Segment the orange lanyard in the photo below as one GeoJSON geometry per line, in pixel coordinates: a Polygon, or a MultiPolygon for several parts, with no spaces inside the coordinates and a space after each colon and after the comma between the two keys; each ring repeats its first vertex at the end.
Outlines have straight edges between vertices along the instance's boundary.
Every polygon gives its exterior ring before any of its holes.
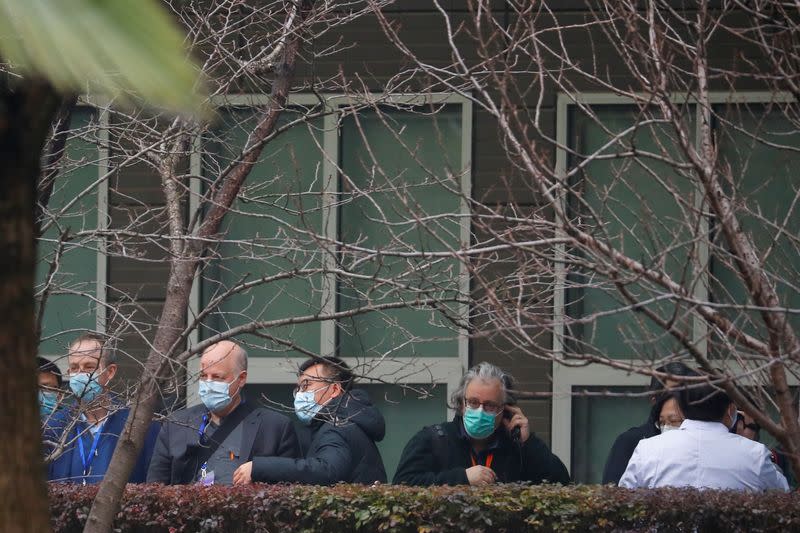
{"type": "MultiPolygon", "coordinates": [[[[492,452],[487,455],[485,466],[490,469],[493,459],[493,452],[492,452]]],[[[472,466],[476,466],[477,464],[477,459],[474,453],[471,453],[471,460],[472,466]]]]}

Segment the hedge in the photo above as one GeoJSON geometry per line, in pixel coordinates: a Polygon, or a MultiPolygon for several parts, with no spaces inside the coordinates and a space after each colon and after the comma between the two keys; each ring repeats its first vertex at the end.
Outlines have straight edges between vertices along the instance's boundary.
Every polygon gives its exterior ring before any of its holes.
{"type": "MultiPolygon", "coordinates": [[[[480,488],[464,487],[417,488],[413,487],[339,485],[332,487],[258,484],[244,487],[129,485],[114,525],[116,532],[273,532],[306,531],[344,533],[351,531],[422,532],[465,531],[519,532],[524,531],[699,531],[800,531],[800,494],[740,493],[726,491],[700,491],[688,489],[627,490],[609,486],[540,486],[504,485],[480,488]]],[[[98,487],[54,483],[49,486],[52,523],[56,532],[81,532],[98,487]]]]}

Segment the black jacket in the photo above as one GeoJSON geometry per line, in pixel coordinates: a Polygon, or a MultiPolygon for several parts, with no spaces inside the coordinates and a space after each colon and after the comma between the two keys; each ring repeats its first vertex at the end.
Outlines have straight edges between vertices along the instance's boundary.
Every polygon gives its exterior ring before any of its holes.
{"type": "Polygon", "coordinates": [[[304,459],[291,459],[279,457],[255,457],[251,474],[253,481],[268,482],[279,482],[284,481],[320,485],[327,485],[341,482],[370,484],[376,481],[385,483],[387,479],[382,459],[375,442],[383,439],[385,432],[385,424],[383,416],[371,403],[365,391],[354,390],[326,405],[308,427],[306,438],[301,438],[304,455],[304,459]]]}
{"type": "MultiPolygon", "coordinates": [[[[472,448],[469,440],[462,431],[462,417],[456,416],[453,421],[424,428],[413,437],[404,448],[393,482],[397,484],[420,485],[448,485],[469,484],[465,470],[472,466],[472,448]]],[[[497,476],[497,482],[570,483],[569,473],[559,458],[554,455],[541,440],[533,435],[521,446],[510,439],[506,431],[501,428],[497,432],[491,467],[497,476]]]]}
{"type": "Polygon", "coordinates": [[[660,434],[660,432],[655,426],[655,421],[652,414],[645,423],[640,426],[631,428],[619,435],[612,446],[605,465],[602,478],[602,483],[605,484],[611,483],[616,485],[619,481],[626,469],[632,455],[640,440],[652,437],[660,434]]]}
{"type": "MultiPolygon", "coordinates": [[[[191,483],[196,477],[199,467],[197,456],[199,444],[198,432],[203,415],[207,413],[205,406],[199,405],[175,412],[161,428],[147,474],[147,482],[158,482],[171,485],[191,483]]],[[[254,408],[242,422],[242,440],[238,462],[243,463],[249,461],[256,455],[262,456],[271,455],[290,458],[299,456],[300,451],[295,431],[290,420],[285,416],[263,408],[254,408]]],[[[244,407],[240,405],[237,409],[244,407]]]]}

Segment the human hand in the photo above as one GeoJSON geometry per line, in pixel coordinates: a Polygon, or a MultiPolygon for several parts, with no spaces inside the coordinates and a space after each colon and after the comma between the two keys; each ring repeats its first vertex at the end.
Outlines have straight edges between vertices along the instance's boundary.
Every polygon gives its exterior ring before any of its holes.
{"type": "Polygon", "coordinates": [[[240,465],[235,471],[233,475],[233,485],[241,485],[248,484],[252,483],[252,461],[240,465]]]}
{"type": "Polygon", "coordinates": [[[466,469],[466,475],[471,486],[481,486],[493,484],[496,480],[496,475],[494,471],[487,467],[482,465],[477,465],[466,469]]]}
{"type": "Polygon", "coordinates": [[[529,422],[523,413],[520,407],[513,405],[506,405],[505,409],[507,413],[511,414],[510,418],[503,417],[503,424],[507,432],[511,434],[512,430],[517,426],[520,430],[520,443],[525,443],[530,435],[529,422]]]}

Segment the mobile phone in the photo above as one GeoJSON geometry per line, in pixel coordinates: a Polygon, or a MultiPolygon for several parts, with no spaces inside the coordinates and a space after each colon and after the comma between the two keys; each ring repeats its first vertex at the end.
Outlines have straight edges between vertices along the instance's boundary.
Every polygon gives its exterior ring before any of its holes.
{"type": "MultiPolygon", "coordinates": [[[[511,429],[510,434],[512,441],[519,444],[521,439],[521,431],[519,426],[515,426],[515,427],[511,429]]],[[[510,420],[513,416],[513,414],[509,409],[504,409],[503,416],[506,420],[510,420]]],[[[515,405],[515,401],[514,403],[508,403],[505,405],[515,405]]]]}

